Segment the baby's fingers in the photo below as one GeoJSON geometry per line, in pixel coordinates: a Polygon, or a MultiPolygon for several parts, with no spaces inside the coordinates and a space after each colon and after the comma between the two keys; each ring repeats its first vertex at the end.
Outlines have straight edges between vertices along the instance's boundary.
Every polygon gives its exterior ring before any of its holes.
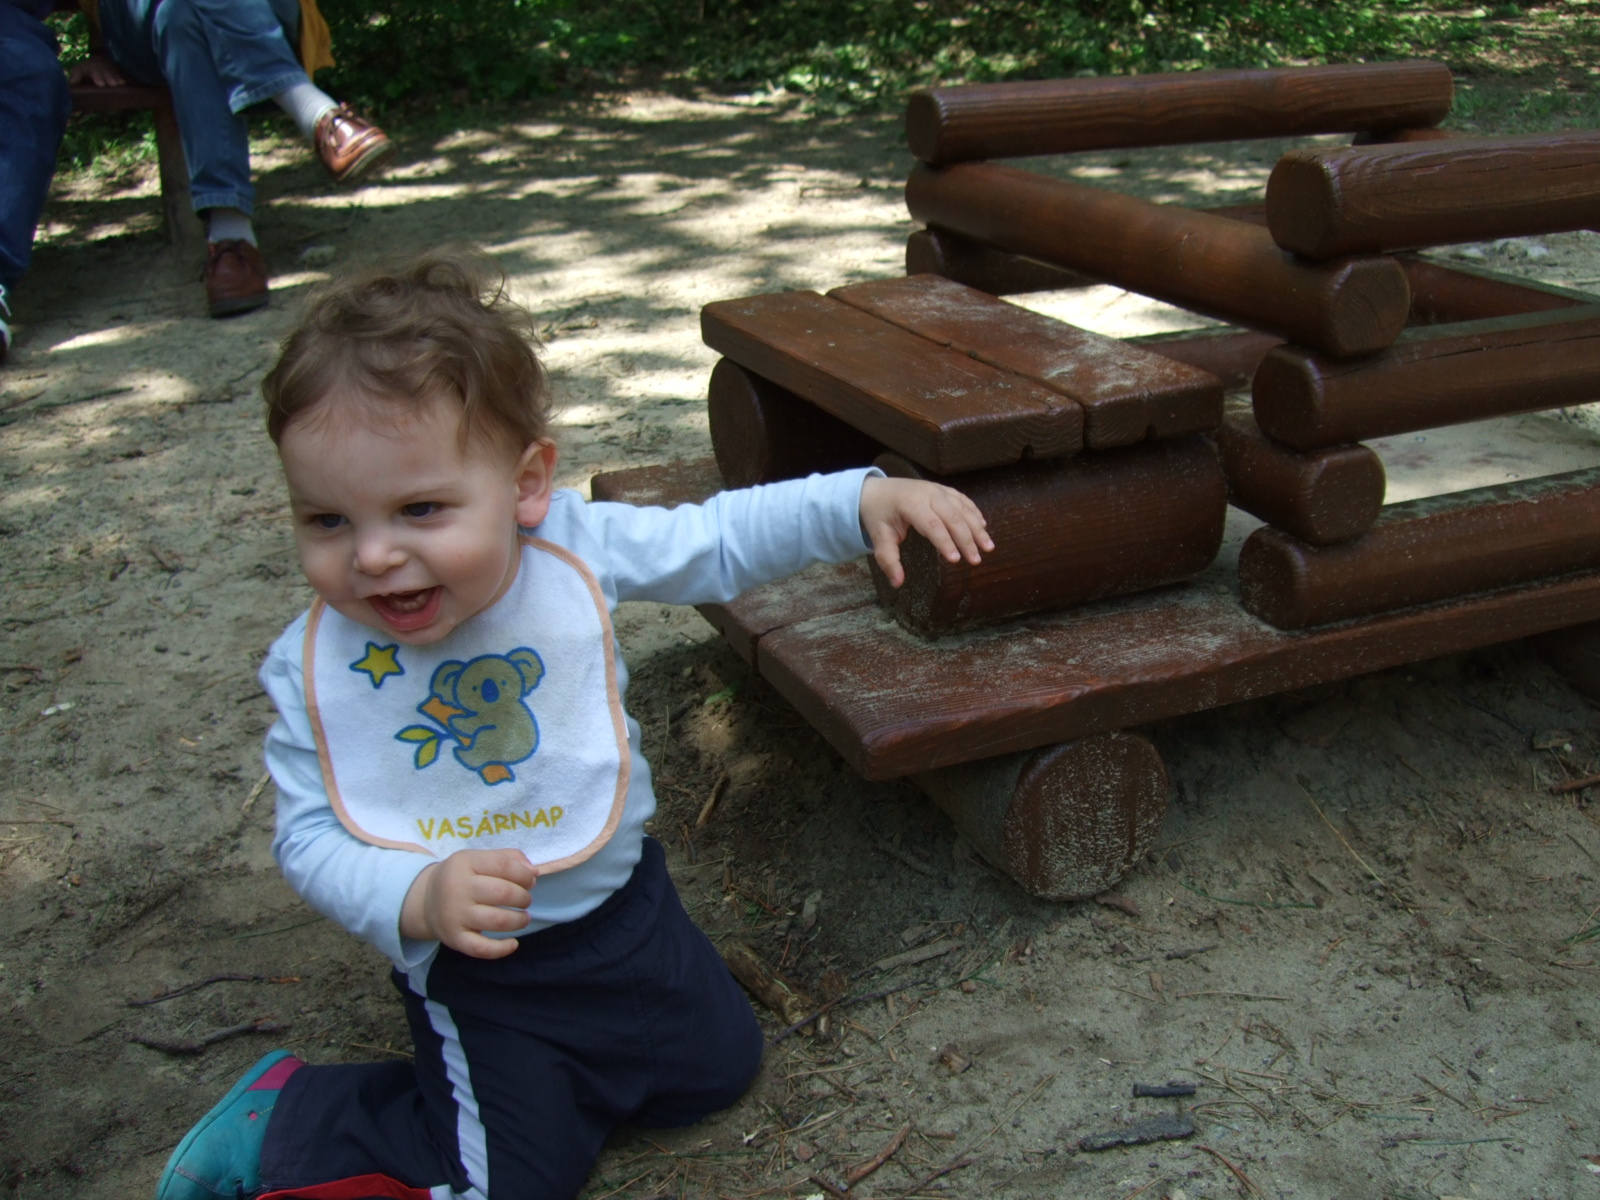
{"type": "Polygon", "coordinates": [[[520,943],[514,938],[495,939],[487,937],[480,933],[468,930],[460,930],[440,940],[453,949],[468,956],[483,959],[496,959],[505,957],[515,952],[520,943]]]}
{"type": "Polygon", "coordinates": [[[951,489],[942,489],[930,501],[927,509],[912,514],[913,525],[947,561],[956,562],[963,560],[975,565],[982,561],[982,553],[994,550],[994,543],[987,533],[985,520],[977,506],[966,496],[951,489]]]}

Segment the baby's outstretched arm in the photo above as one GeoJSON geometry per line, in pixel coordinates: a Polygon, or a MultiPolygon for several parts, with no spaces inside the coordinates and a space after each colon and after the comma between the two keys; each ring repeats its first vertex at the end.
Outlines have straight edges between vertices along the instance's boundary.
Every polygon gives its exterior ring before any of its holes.
{"type": "Polygon", "coordinates": [[[519,945],[515,940],[484,937],[486,931],[512,932],[523,927],[537,873],[524,854],[515,850],[458,850],[443,861],[425,868],[416,878],[406,896],[401,910],[400,929],[404,937],[422,940],[437,940],[468,956],[490,959],[510,955],[519,945]]]}
{"type": "Polygon", "coordinates": [[[905,580],[898,547],[912,528],[924,536],[947,561],[956,562],[964,559],[973,565],[981,561],[981,553],[995,548],[986,530],[986,521],[976,504],[959,491],[927,481],[898,478],[869,477],[862,486],[860,505],[861,526],[872,544],[875,559],[892,585],[898,588],[905,580]]]}

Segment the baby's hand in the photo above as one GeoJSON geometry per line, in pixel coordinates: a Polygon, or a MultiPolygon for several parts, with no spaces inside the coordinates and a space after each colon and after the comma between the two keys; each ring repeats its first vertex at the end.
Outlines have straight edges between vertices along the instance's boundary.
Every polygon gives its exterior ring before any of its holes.
{"type": "Polygon", "coordinates": [[[512,932],[524,927],[537,872],[520,850],[458,850],[441,863],[430,865],[417,876],[403,903],[400,925],[402,935],[419,940],[436,940],[464,954],[485,959],[501,958],[514,952],[519,944],[513,939],[484,937],[484,931],[512,932]]]}
{"type": "Polygon", "coordinates": [[[995,545],[986,531],[986,521],[976,505],[969,498],[954,489],[927,481],[898,478],[869,477],[862,486],[859,520],[871,543],[876,561],[893,587],[900,587],[905,578],[898,548],[911,528],[923,535],[948,562],[980,563],[982,551],[992,551],[995,545]]]}

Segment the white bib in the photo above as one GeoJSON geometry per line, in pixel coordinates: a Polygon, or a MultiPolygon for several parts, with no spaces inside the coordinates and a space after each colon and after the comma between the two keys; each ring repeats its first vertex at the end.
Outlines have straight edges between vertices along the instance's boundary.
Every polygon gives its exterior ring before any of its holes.
{"type": "Polygon", "coordinates": [[[568,868],[590,857],[609,839],[619,823],[628,787],[630,759],[626,726],[616,682],[613,631],[600,585],[579,558],[554,543],[524,535],[518,574],[504,597],[433,645],[401,645],[317,602],[310,611],[304,648],[306,699],[330,803],[342,824],[363,842],[442,857],[460,849],[518,848],[546,872],[568,868]]]}

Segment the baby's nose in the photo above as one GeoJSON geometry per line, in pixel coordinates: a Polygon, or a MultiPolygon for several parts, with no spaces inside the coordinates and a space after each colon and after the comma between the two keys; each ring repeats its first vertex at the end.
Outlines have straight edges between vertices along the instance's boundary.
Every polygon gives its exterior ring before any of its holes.
{"type": "Polygon", "coordinates": [[[354,568],[363,574],[380,575],[401,564],[405,557],[402,548],[392,539],[377,533],[366,533],[356,539],[354,568]]]}

